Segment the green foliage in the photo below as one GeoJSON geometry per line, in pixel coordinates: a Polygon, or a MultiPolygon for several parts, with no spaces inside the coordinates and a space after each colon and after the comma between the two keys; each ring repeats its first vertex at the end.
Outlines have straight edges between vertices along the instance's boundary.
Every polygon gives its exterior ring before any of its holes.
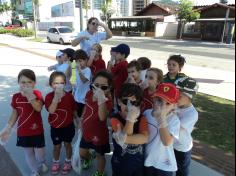
{"type": "Polygon", "coordinates": [[[162,3],[163,4],[174,5],[178,5],[178,2],[171,0],[159,0],[158,2],[162,3]]]}
{"type": "Polygon", "coordinates": [[[181,20],[186,20],[188,22],[192,22],[196,20],[200,17],[200,13],[196,11],[193,10],[194,3],[192,2],[194,1],[188,0],[180,0],[179,8],[178,13],[178,18],[181,20]]]}
{"type": "Polygon", "coordinates": [[[115,12],[112,8],[112,4],[111,6],[112,0],[106,0],[104,5],[102,6],[101,11],[102,11],[101,18],[103,21],[107,23],[108,20],[110,19],[111,15],[115,13],[115,12]]]}
{"type": "Polygon", "coordinates": [[[5,12],[9,12],[7,11],[11,10],[11,6],[8,5],[8,3],[2,3],[4,4],[0,4],[0,14],[4,13],[5,12]]]}
{"type": "Polygon", "coordinates": [[[14,29],[12,30],[0,29],[0,34],[3,34],[10,33],[16,36],[21,37],[30,37],[34,35],[34,32],[32,30],[24,29],[14,29]]]}

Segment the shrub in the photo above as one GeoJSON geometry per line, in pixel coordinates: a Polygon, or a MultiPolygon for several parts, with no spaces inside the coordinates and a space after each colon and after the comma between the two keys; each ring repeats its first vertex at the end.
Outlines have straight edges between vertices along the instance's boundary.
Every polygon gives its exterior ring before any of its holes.
{"type": "Polygon", "coordinates": [[[26,29],[11,29],[13,30],[0,29],[0,34],[12,33],[14,35],[20,37],[29,37],[34,35],[34,31],[26,29]]]}

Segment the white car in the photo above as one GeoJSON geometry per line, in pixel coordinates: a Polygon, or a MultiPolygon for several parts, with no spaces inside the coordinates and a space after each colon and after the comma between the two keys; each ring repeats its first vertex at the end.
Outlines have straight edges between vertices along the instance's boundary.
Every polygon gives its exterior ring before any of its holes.
{"type": "Polygon", "coordinates": [[[66,26],[55,26],[57,27],[53,27],[48,30],[47,37],[48,42],[58,42],[63,45],[66,43],[71,43],[76,37],[76,33],[74,33],[72,29],[70,27],[66,26]]]}

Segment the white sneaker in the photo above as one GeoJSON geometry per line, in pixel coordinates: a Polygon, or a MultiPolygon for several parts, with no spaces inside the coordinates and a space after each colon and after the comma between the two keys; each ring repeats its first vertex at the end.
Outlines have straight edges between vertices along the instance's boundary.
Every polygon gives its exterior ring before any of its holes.
{"type": "Polygon", "coordinates": [[[43,162],[39,169],[40,174],[41,173],[45,173],[49,171],[47,170],[49,170],[47,165],[44,163],[43,162]]]}
{"type": "Polygon", "coordinates": [[[32,172],[30,176],[39,176],[41,175],[37,172],[32,172]]]}

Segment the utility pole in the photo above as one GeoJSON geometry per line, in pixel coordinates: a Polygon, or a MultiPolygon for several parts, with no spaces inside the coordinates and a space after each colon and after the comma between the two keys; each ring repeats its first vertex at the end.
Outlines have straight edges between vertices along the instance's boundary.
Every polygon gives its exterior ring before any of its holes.
{"type": "Polygon", "coordinates": [[[224,38],[227,24],[228,18],[229,18],[230,8],[227,8],[225,19],[224,24],[222,35],[221,42],[223,43],[224,42],[224,38]]]}
{"type": "Polygon", "coordinates": [[[82,1],[84,0],[80,0],[80,31],[83,31],[83,2],[82,1]]]}
{"type": "Polygon", "coordinates": [[[37,20],[36,9],[36,5],[34,1],[32,0],[32,5],[33,15],[34,25],[34,29],[35,33],[34,31],[35,38],[36,40],[37,36],[37,20]]]}

